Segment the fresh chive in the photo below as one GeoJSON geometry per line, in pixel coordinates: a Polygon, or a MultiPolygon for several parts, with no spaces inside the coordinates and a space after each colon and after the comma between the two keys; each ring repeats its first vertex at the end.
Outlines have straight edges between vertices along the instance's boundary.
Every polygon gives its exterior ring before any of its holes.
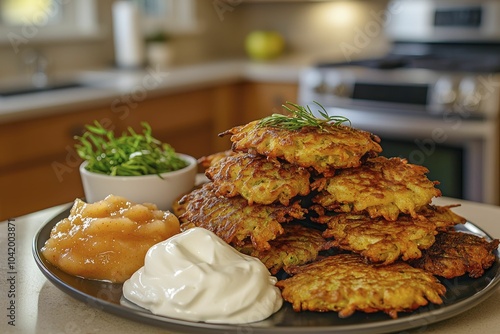
{"type": "Polygon", "coordinates": [[[160,174],[166,172],[177,170],[186,167],[188,163],[178,156],[175,151],[169,144],[163,143],[152,136],[152,130],[149,124],[145,122],[141,123],[143,130],[142,134],[136,132],[130,127],[120,137],[115,137],[114,133],[104,128],[99,122],[95,121],[93,125],[86,125],[86,130],[82,136],[74,137],[78,142],[74,145],[79,156],[88,162],[86,169],[92,172],[110,175],[121,176],[160,174]]]}

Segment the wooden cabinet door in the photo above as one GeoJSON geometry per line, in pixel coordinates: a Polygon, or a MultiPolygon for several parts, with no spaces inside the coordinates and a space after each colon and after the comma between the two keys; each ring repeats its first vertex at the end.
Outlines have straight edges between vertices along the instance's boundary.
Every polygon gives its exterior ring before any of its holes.
{"type": "Polygon", "coordinates": [[[276,113],[283,113],[282,105],[288,102],[297,103],[298,92],[298,88],[297,84],[291,83],[273,83],[249,82],[244,84],[242,104],[243,110],[241,119],[241,123],[246,123],[276,113]]]}
{"type": "Polygon", "coordinates": [[[44,118],[21,121],[0,125],[0,186],[2,190],[0,194],[0,220],[25,214],[48,207],[72,201],[83,194],[78,168],[81,162],[74,148],[75,141],[73,136],[82,134],[85,125],[97,120],[101,121],[109,126],[116,125],[115,116],[108,107],[103,109],[70,112],[44,118]]]}
{"type": "Polygon", "coordinates": [[[198,158],[230,147],[229,142],[218,137],[218,133],[237,124],[233,106],[236,98],[234,85],[227,85],[156,97],[141,102],[124,117],[120,121],[120,128],[125,129],[130,126],[137,130],[141,129],[140,123],[144,121],[148,122],[152,128],[153,135],[160,140],[171,145],[178,152],[188,154],[198,158]]]}
{"type": "Polygon", "coordinates": [[[74,149],[74,136],[82,133],[85,125],[99,120],[107,129],[113,129],[118,135],[130,127],[141,132],[141,122],[146,121],[151,125],[154,137],[173,146],[177,152],[188,154],[196,158],[229,149],[231,145],[228,137],[221,138],[216,136],[221,132],[238,125],[278,112],[282,112],[281,105],[288,101],[295,102],[297,97],[297,84],[240,82],[224,84],[186,92],[149,96],[133,104],[113,104],[97,109],[72,111],[43,118],[0,124],[0,216],[0,220],[18,216],[59,204],[72,201],[83,194],[78,167],[81,162],[74,149]]]}

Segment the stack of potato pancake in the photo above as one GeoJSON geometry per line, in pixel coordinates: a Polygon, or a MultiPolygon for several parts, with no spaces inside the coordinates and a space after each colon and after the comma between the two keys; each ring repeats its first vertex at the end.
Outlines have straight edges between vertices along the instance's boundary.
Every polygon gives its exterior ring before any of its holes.
{"type": "Polygon", "coordinates": [[[286,117],[280,115],[279,122],[269,122],[269,118],[254,121],[225,131],[221,136],[231,135],[232,150],[200,158],[209,182],[187,194],[174,204],[174,212],[181,222],[181,231],[197,226],[210,230],[241,252],[257,257],[267,266],[271,273],[281,277],[277,284],[285,300],[291,303],[295,311],[335,311],[343,318],[357,311],[370,312],[381,311],[396,319],[398,312],[409,312],[429,303],[441,304],[446,290],[436,276],[451,278],[467,274],[472,277],[480,277],[496,260],[494,252],[500,242],[457,231],[453,226],[466,223],[465,219],[452,212],[452,206],[436,206],[431,204],[433,198],[441,195],[436,182],[427,179],[428,170],[398,157],[388,158],[379,155],[382,151],[379,138],[373,134],[345,125],[315,118],[308,108],[293,105],[298,112],[286,117]]]}

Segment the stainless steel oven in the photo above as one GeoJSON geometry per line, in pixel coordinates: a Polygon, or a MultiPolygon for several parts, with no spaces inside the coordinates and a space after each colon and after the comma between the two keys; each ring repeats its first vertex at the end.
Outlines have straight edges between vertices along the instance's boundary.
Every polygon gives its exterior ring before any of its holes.
{"type": "Polygon", "coordinates": [[[380,58],[318,64],[304,71],[301,76],[299,88],[299,102],[314,107],[314,100],[326,108],[328,112],[348,117],[354,126],[373,132],[382,138],[383,155],[405,157],[412,163],[424,165],[430,169],[429,179],[439,180],[443,195],[495,204],[499,204],[499,165],[500,35],[500,1],[463,0],[457,1],[398,0],[389,2],[387,23],[385,30],[394,43],[391,52],[380,58]]]}

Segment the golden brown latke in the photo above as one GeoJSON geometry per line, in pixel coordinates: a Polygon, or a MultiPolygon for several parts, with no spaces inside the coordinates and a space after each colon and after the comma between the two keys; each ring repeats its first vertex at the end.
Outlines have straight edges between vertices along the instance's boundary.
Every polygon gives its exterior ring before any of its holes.
{"type": "Polygon", "coordinates": [[[180,202],[181,199],[184,195],[180,197],[172,203],[172,213],[176,216],[178,217],[183,214],[186,210],[186,208],[187,202],[180,202]]]}
{"type": "Polygon", "coordinates": [[[270,204],[278,202],[284,205],[289,205],[291,199],[298,195],[304,196],[309,194],[310,190],[310,173],[304,168],[270,159],[263,156],[257,156],[241,153],[221,159],[206,170],[206,176],[213,181],[215,191],[217,195],[227,197],[232,197],[240,195],[248,200],[248,204],[270,204]]]}
{"type": "MultiPolygon", "coordinates": [[[[192,197],[193,192],[191,192],[180,196],[173,201],[172,206],[172,210],[171,210],[174,215],[178,217],[182,215],[186,210],[186,207],[189,201],[188,198],[190,198],[191,195],[192,197]],[[182,202],[180,201],[185,197],[186,197],[182,202]]],[[[208,182],[208,178],[206,182],[202,182],[196,185],[193,189],[198,189],[208,182]]]]}
{"type": "Polygon", "coordinates": [[[270,271],[274,275],[284,268],[305,264],[315,260],[321,250],[325,250],[327,246],[326,241],[322,236],[320,231],[312,228],[308,228],[298,224],[283,224],[284,234],[278,236],[273,240],[269,242],[271,247],[269,250],[259,251],[253,248],[251,244],[247,244],[241,247],[234,247],[241,252],[259,258],[270,271]]]}
{"type": "Polygon", "coordinates": [[[254,248],[258,250],[265,250],[270,248],[269,241],[275,239],[276,236],[285,233],[280,223],[287,223],[294,219],[303,219],[307,210],[300,207],[299,203],[293,203],[289,206],[283,206],[278,204],[268,205],[248,205],[248,201],[241,197],[228,198],[216,196],[211,183],[207,183],[200,188],[183,197],[180,201],[180,205],[185,205],[185,212],[178,217],[181,222],[181,231],[195,226],[204,228],[213,232],[229,244],[236,246],[242,246],[245,239],[249,237],[254,248]]]}
{"type": "Polygon", "coordinates": [[[436,241],[433,246],[423,252],[423,256],[420,259],[409,262],[412,266],[423,269],[435,275],[449,279],[460,276],[468,273],[470,277],[475,278],[481,277],[484,273],[484,271],[492,266],[496,258],[493,252],[499,245],[499,240],[495,239],[490,242],[483,238],[472,234],[454,231],[440,232],[436,237],[436,241]]]}
{"type": "Polygon", "coordinates": [[[293,268],[293,276],[284,280],[278,281],[276,285],[282,290],[282,295],[285,300],[291,303],[295,311],[337,311],[340,317],[344,318],[350,316],[357,310],[369,313],[380,311],[384,312],[396,319],[398,312],[412,311],[431,302],[437,304],[443,303],[441,297],[446,291],[445,287],[431,274],[420,269],[414,268],[404,262],[397,262],[386,266],[366,264],[361,256],[354,254],[340,254],[327,257],[321,260],[302,266],[293,268]]]}
{"type": "Polygon", "coordinates": [[[332,177],[319,179],[310,186],[322,192],[313,198],[314,202],[332,211],[359,213],[366,211],[373,218],[381,216],[388,220],[396,220],[400,212],[416,217],[419,210],[431,202],[433,197],[441,195],[440,189],[435,188],[436,182],[430,181],[425,175],[428,171],[425,167],[406,163],[406,159],[396,158],[377,157],[368,160],[365,164],[358,168],[352,168],[340,170],[332,177]]]}
{"type": "Polygon", "coordinates": [[[329,124],[324,126],[323,130],[317,127],[304,127],[300,130],[289,130],[271,126],[260,127],[258,120],[244,125],[235,127],[220,134],[219,136],[231,135],[232,147],[234,151],[240,151],[264,155],[271,158],[283,159],[292,164],[307,168],[311,167],[319,173],[331,176],[335,169],[341,168],[358,167],[365,156],[375,156],[382,151],[378,137],[370,133],[346,126],[329,124]]]}
{"type": "Polygon", "coordinates": [[[332,216],[322,216],[314,220],[320,223],[327,224],[328,228],[323,233],[323,237],[328,238],[335,238],[329,242],[332,246],[358,253],[373,263],[389,264],[397,261],[400,257],[404,260],[416,259],[422,256],[421,250],[431,247],[435,240],[435,236],[437,233],[435,224],[424,217],[413,218],[407,215],[400,215],[398,219],[394,221],[388,221],[381,217],[375,218],[371,218],[366,215],[339,214],[332,216]]]}
{"type": "Polygon", "coordinates": [[[227,157],[235,154],[235,152],[231,150],[227,150],[225,151],[219,152],[205,156],[201,157],[197,160],[199,165],[204,169],[208,168],[212,165],[216,163],[220,160],[227,157]]]}
{"type": "Polygon", "coordinates": [[[460,224],[466,224],[466,219],[450,210],[460,205],[437,206],[435,205],[428,205],[420,210],[417,214],[426,218],[435,224],[438,230],[445,230],[455,225],[460,224]]]}

